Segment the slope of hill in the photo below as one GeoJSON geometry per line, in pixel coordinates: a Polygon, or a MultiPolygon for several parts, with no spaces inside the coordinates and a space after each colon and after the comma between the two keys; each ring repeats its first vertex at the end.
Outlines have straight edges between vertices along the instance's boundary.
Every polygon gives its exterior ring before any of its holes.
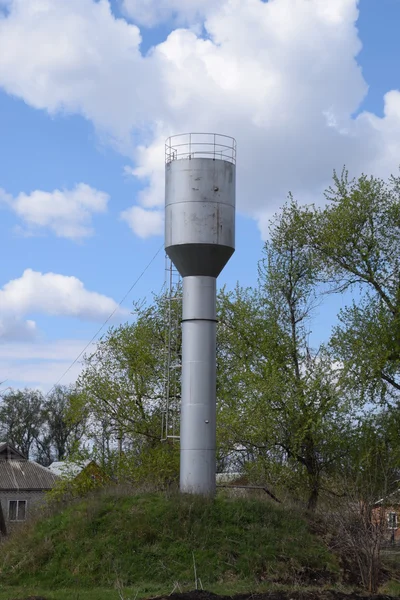
{"type": "Polygon", "coordinates": [[[173,589],[192,589],[196,585],[200,588],[218,591],[229,588],[238,591],[251,591],[264,582],[272,582],[290,585],[333,583],[338,577],[339,568],[336,559],[318,538],[311,533],[305,520],[293,512],[261,499],[231,498],[221,495],[213,501],[190,496],[151,494],[129,495],[110,491],[99,493],[75,503],[28,526],[2,547],[0,585],[31,585],[43,589],[136,586],[142,590],[169,592],[173,589]]]}

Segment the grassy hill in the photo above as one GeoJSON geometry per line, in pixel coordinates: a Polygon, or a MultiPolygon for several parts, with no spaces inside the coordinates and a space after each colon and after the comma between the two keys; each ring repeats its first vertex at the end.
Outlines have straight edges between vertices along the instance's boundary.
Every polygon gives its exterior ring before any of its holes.
{"type": "Polygon", "coordinates": [[[339,570],[337,561],[320,540],[311,533],[305,520],[293,511],[282,508],[262,499],[231,498],[221,495],[213,501],[190,496],[151,494],[129,495],[110,491],[97,494],[75,503],[56,513],[29,525],[3,546],[0,561],[0,585],[16,585],[44,589],[134,588],[142,596],[194,588],[197,577],[197,587],[220,592],[254,590],[264,582],[292,585],[336,581],[339,570]]]}

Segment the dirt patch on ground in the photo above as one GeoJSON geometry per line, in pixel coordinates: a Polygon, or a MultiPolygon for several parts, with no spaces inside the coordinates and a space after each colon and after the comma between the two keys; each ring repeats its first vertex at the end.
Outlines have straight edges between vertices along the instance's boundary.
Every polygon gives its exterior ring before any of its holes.
{"type": "Polygon", "coordinates": [[[184,593],[175,594],[157,597],[151,600],[364,600],[394,600],[394,596],[378,595],[364,595],[356,593],[349,594],[333,591],[322,590],[317,592],[301,591],[277,591],[265,593],[250,594],[242,594],[231,596],[221,596],[205,591],[195,591],[184,593]]]}

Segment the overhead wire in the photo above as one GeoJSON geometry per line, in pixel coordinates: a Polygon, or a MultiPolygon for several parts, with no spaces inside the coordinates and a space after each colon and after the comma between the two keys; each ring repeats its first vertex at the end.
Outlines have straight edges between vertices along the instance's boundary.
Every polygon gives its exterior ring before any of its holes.
{"type": "Polygon", "coordinates": [[[75,359],[52,387],[46,395],[48,397],[67,374],[78,361],[94,341],[107,324],[112,318],[138,283],[150,267],[164,247],[164,243],[163,243],[146,266],[134,282],[121,300],[107,318],[91,339],[75,359]]]}

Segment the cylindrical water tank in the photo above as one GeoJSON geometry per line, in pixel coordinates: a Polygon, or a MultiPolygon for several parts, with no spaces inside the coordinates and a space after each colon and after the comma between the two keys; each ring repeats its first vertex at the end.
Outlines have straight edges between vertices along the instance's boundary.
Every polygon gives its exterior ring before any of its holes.
{"type": "Polygon", "coordinates": [[[165,244],[166,251],[183,277],[196,275],[217,277],[233,253],[235,246],[235,209],[236,143],[233,138],[216,134],[184,134],[168,138],[166,145],[166,173],[165,244]]]}

